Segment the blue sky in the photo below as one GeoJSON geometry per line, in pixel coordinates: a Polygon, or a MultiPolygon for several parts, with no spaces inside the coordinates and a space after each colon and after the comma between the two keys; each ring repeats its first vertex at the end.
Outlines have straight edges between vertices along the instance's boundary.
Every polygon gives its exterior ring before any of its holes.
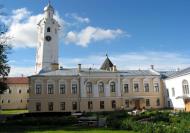
{"type": "MultiPolygon", "coordinates": [[[[116,64],[119,69],[148,69],[150,64],[154,64],[158,70],[182,68],[190,66],[190,50],[188,49],[190,44],[190,0],[107,0],[52,0],[51,2],[56,11],[56,15],[62,25],[60,36],[60,41],[59,62],[64,67],[76,67],[79,62],[85,67],[93,66],[99,68],[104,59],[107,52],[112,61],[116,64]],[[75,39],[71,38],[71,33],[75,35],[75,39]],[[82,35],[85,40],[80,38],[82,35]]],[[[45,0],[14,0],[14,4],[12,0],[0,0],[0,4],[4,5],[3,11],[9,15],[5,17],[1,17],[1,21],[6,22],[12,29],[8,32],[15,38],[13,48],[9,57],[12,68],[11,73],[12,76],[24,74],[25,75],[29,75],[34,72],[35,58],[35,49],[36,43],[35,34],[36,21],[42,17],[43,9],[49,1],[45,0]],[[22,16],[18,16],[19,13],[22,16]]]]}

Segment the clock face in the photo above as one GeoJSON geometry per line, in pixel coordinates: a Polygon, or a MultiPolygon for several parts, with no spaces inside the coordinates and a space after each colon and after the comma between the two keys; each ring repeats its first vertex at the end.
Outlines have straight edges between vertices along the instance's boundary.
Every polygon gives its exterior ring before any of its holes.
{"type": "Polygon", "coordinates": [[[47,36],[45,37],[46,41],[51,41],[51,36],[47,36]]]}

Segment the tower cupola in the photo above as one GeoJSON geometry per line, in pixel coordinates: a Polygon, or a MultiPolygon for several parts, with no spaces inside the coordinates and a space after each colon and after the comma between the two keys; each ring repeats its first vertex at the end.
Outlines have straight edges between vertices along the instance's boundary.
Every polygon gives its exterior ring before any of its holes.
{"type": "Polygon", "coordinates": [[[54,10],[53,6],[50,4],[50,1],[47,6],[44,7],[45,18],[53,18],[54,10]]]}

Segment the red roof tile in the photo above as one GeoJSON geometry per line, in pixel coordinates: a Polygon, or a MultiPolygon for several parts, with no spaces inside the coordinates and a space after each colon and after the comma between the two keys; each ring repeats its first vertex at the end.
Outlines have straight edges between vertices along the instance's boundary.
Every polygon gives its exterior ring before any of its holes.
{"type": "Polygon", "coordinates": [[[8,77],[7,79],[7,83],[10,84],[28,84],[29,82],[28,78],[26,77],[8,77]]]}

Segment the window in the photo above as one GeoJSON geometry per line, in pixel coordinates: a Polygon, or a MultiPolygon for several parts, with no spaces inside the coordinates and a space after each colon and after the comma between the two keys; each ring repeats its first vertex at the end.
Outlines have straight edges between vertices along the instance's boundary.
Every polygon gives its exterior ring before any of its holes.
{"type": "Polygon", "coordinates": [[[92,101],[88,101],[88,109],[93,109],[93,105],[92,101]]]}
{"type": "Polygon", "coordinates": [[[169,90],[167,88],[166,91],[167,97],[169,97],[169,90]]]}
{"type": "Polygon", "coordinates": [[[149,84],[148,83],[144,83],[144,88],[145,92],[149,92],[149,84]]]}
{"type": "Polygon", "coordinates": [[[176,89],[172,88],[172,96],[175,97],[175,90],[176,89]]]}
{"type": "Polygon", "coordinates": [[[158,83],[154,83],[154,88],[155,92],[159,92],[159,84],[158,83]]]}
{"type": "Polygon", "coordinates": [[[48,94],[53,94],[54,92],[53,84],[48,84],[48,94]]]}
{"type": "Polygon", "coordinates": [[[72,104],[72,108],[73,110],[77,110],[77,102],[73,102],[72,104]]]}
{"type": "Polygon", "coordinates": [[[7,100],[7,103],[10,103],[10,100],[7,100]]]}
{"type": "Polygon", "coordinates": [[[110,103],[112,104],[112,108],[115,109],[116,107],[116,101],[114,100],[110,103]]]}
{"type": "Polygon", "coordinates": [[[21,90],[19,88],[19,94],[21,94],[21,90]]]}
{"type": "Polygon", "coordinates": [[[184,96],[185,95],[189,94],[189,88],[188,81],[187,80],[183,80],[182,84],[183,92],[184,96]]]}
{"type": "Polygon", "coordinates": [[[125,107],[128,108],[129,106],[129,100],[125,100],[125,107]]]}
{"type": "Polygon", "coordinates": [[[150,99],[146,99],[146,106],[150,106],[150,99]]]}
{"type": "Polygon", "coordinates": [[[20,103],[22,103],[22,99],[21,98],[20,103]]]}
{"type": "Polygon", "coordinates": [[[27,93],[29,93],[29,89],[27,89],[27,93]]]}
{"type": "Polygon", "coordinates": [[[87,82],[86,87],[87,94],[92,94],[92,83],[91,82],[87,82]]]}
{"type": "Polygon", "coordinates": [[[129,92],[129,88],[128,84],[124,84],[123,90],[124,88],[123,92],[124,90],[124,93],[128,93],[129,92]]]}
{"type": "Polygon", "coordinates": [[[48,109],[49,111],[53,111],[53,102],[49,102],[48,105],[48,109]]]}
{"type": "Polygon", "coordinates": [[[159,106],[160,106],[160,101],[159,97],[156,101],[156,105],[159,106]]]}
{"type": "Polygon", "coordinates": [[[65,84],[60,84],[60,94],[65,94],[65,84]]]}
{"type": "Polygon", "coordinates": [[[41,104],[42,103],[38,102],[36,104],[36,111],[41,111],[41,104]]]}
{"type": "Polygon", "coordinates": [[[2,98],[1,103],[4,103],[4,100],[2,98]]]}
{"type": "Polygon", "coordinates": [[[47,30],[47,32],[50,32],[50,27],[48,27],[47,30]]]}
{"type": "Polygon", "coordinates": [[[170,109],[171,104],[170,106],[170,101],[168,101],[168,106],[170,109]]]}
{"type": "Polygon", "coordinates": [[[104,93],[104,83],[103,82],[99,82],[98,86],[99,92],[100,93],[104,93]]]}
{"type": "Polygon", "coordinates": [[[10,88],[8,93],[11,94],[12,92],[10,88]]]}
{"type": "Polygon", "coordinates": [[[114,93],[116,92],[115,87],[115,82],[111,82],[110,85],[111,92],[114,93]]]}
{"type": "Polygon", "coordinates": [[[42,86],[41,84],[36,84],[36,94],[41,94],[42,86]]]}
{"type": "Polygon", "coordinates": [[[104,101],[100,101],[100,109],[104,109],[104,101]]]}
{"type": "Polygon", "coordinates": [[[65,102],[61,102],[60,105],[60,110],[65,110],[65,102]]]}
{"type": "Polygon", "coordinates": [[[77,84],[72,84],[72,94],[77,94],[77,84]]]}
{"type": "Polygon", "coordinates": [[[139,92],[139,84],[138,83],[134,83],[134,92],[139,92]]]}

